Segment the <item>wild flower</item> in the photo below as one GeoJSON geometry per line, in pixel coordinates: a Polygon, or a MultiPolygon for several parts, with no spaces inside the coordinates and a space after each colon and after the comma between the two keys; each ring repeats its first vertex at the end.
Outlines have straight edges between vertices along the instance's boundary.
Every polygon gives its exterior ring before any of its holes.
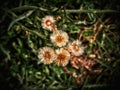
{"type": "Polygon", "coordinates": [[[65,66],[69,63],[70,57],[70,53],[66,50],[62,48],[58,49],[56,51],[56,60],[55,61],[56,65],[61,66],[65,66]]]}
{"type": "Polygon", "coordinates": [[[50,37],[52,43],[56,46],[61,47],[66,45],[69,39],[69,37],[67,33],[61,30],[58,31],[58,30],[54,32],[53,32],[50,37]]]}
{"type": "Polygon", "coordinates": [[[79,56],[83,54],[84,52],[84,48],[79,40],[75,40],[77,41],[69,42],[68,47],[69,53],[70,51],[72,55],[79,56]]]}
{"type": "Polygon", "coordinates": [[[42,18],[42,23],[41,24],[43,28],[51,31],[57,28],[55,24],[54,24],[56,20],[55,19],[53,16],[44,16],[46,17],[42,18]]]}
{"type": "Polygon", "coordinates": [[[51,64],[55,59],[55,53],[53,49],[49,47],[43,47],[42,49],[41,47],[38,53],[38,57],[41,61],[42,62],[45,64],[51,64]]]}

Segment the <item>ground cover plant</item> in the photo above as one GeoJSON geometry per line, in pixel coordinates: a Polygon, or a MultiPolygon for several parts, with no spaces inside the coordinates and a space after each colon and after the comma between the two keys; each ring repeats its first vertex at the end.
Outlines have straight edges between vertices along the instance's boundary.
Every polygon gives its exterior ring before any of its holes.
{"type": "Polygon", "coordinates": [[[119,88],[120,78],[120,43],[120,33],[119,29],[120,25],[119,19],[120,13],[120,1],[118,0],[7,0],[3,1],[0,1],[0,85],[1,83],[0,89],[2,90],[6,89],[7,90],[95,90],[114,89],[119,88]]]}

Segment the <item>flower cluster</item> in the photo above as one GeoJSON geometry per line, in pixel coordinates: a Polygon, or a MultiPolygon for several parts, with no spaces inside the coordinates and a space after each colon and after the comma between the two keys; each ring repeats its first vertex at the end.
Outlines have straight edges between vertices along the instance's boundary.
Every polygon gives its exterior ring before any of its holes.
{"type": "Polygon", "coordinates": [[[63,66],[63,67],[67,65],[70,61],[71,63],[73,59],[71,58],[76,57],[78,57],[82,55],[83,55],[84,51],[84,48],[82,44],[79,40],[70,41],[69,38],[70,38],[67,32],[66,32],[62,30],[58,30],[57,25],[55,23],[57,22],[58,18],[54,18],[53,16],[44,16],[46,17],[42,18],[42,25],[43,29],[44,29],[48,30],[52,32],[50,36],[51,43],[56,47],[58,48],[56,49],[55,49],[51,47],[47,47],[47,46],[40,48],[38,54],[38,58],[41,60],[39,61],[45,64],[49,64],[54,63],[59,66],[63,66]]]}

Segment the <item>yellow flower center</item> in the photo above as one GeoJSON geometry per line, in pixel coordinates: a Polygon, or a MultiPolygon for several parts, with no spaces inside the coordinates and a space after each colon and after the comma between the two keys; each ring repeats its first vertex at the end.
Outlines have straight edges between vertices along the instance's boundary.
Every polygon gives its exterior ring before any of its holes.
{"type": "Polygon", "coordinates": [[[63,36],[59,35],[56,37],[56,42],[60,43],[64,40],[63,36]]]}
{"type": "Polygon", "coordinates": [[[64,61],[66,57],[64,54],[60,54],[57,56],[57,60],[59,60],[62,64],[62,61],[64,61]]]}
{"type": "Polygon", "coordinates": [[[44,55],[44,56],[46,60],[50,60],[51,56],[50,52],[48,51],[46,51],[44,55]]]}
{"type": "Polygon", "coordinates": [[[75,51],[79,51],[79,46],[74,43],[72,43],[73,48],[75,51]]]}
{"type": "Polygon", "coordinates": [[[47,19],[49,20],[46,20],[45,24],[48,26],[50,26],[52,24],[51,20],[47,19]]]}

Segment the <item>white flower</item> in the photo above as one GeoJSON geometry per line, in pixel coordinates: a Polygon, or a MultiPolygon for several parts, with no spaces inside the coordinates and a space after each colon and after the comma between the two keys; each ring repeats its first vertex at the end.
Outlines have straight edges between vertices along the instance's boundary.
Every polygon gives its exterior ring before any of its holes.
{"type": "Polygon", "coordinates": [[[51,64],[55,59],[55,53],[53,49],[49,47],[44,47],[39,49],[41,50],[38,52],[38,57],[41,61],[42,62],[45,64],[51,64]]]}
{"type": "Polygon", "coordinates": [[[68,41],[69,37],[67,33],[61,30],[58,31],[58,30],[54,32],[53,32],[50,37],[52,43],[57,46],[60,47],[65,46],[68,41]]]}
{"type": "Polygon", "coordinates": [[[55,61],[56,65],[61,66],[65,66],[69,63],[70,57],[70,53],[66,50],[62,48],[58,49],[56,51],[56,57],[55,61]]]}
{"type": "Polygon", "coordinates": [[[72,55],[79,56],[83,54],[84,52],[84,47],[82,46],[80,41],[78,40],[71,42],[68,44],[68,50],[70,51],[72,55]]]}
{"type": "Polygon", "coordinates": [[[53,16],[44,16],[46,17],[42,18],[42,27],[45,29],[52,31],[54,29],[55,25],[54,26],[55,20],[53,16]]]}

